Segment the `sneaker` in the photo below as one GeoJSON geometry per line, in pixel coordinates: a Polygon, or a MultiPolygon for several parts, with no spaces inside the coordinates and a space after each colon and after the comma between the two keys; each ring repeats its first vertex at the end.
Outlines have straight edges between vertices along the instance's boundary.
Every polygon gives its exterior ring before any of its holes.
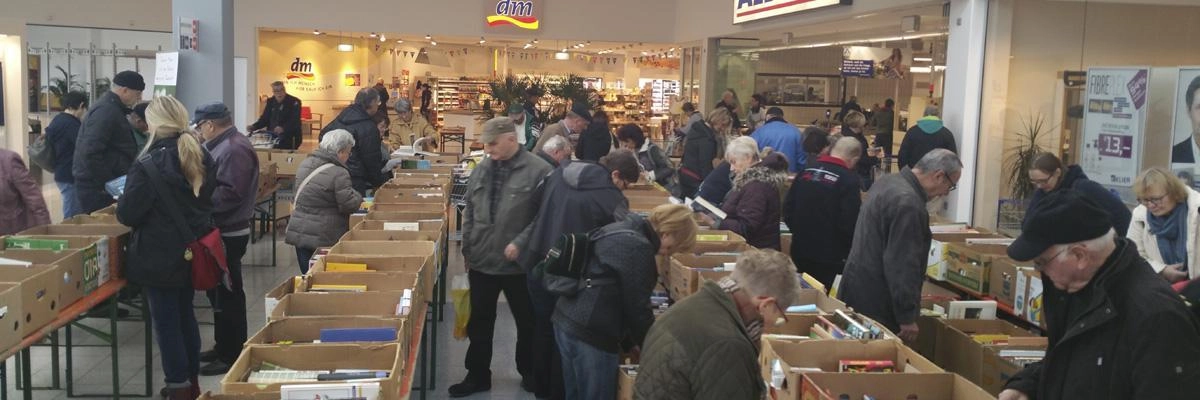
{"type": "Polygon", "coordinates": [[[200,375],[205,376],[213,376],[222,375],[228,372],[231,366],[231,365],[220,360],[216,360],[201,367],[200,371],[200,375]]]}
{"type": "Polygon", "coordinates": [[[199,361],[202,363],[211,363],[218,360],[218,355],[215,349],[212,350],[204,351],[199,354],[199,361]]]}
{"type": "Polygon", "coordinates": [[[448,388],[448,392],[451,398],[458,398],[468,396],[480,392],[490,391],[491,388],[490,379],[481,379],[468,375],[463,381],[448,388]]]}

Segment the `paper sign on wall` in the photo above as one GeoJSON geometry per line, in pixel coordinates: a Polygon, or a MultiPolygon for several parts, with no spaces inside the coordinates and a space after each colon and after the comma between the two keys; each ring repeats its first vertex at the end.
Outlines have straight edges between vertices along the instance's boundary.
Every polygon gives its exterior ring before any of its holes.
{"type": "Polygon", "coordinates": [[[178,68],[179,52],[158,52],[156,56],[154,83],[154,96],[174,95],[176,91],[178,72],[178,68]]]}
{"type": "Polygon", "coordinates": [[[1134,179],[1139,172],[1146,118],[1149,75],[1149,69],[1145,67],[1121,68],[1099,67],[1088,70],[1083,142],[1080,159],[1083,169],[1092,180],[1107,186],[1131,187],[1134,179]]]}

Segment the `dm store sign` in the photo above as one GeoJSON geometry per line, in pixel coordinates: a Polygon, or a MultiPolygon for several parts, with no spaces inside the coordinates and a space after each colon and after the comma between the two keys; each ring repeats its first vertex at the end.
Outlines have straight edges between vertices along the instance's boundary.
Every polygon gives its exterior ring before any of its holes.
{"type": "Polygon", "coordinates": [[[296,57],[289,67],[290,67],[286,74],[286,86],[289,91],[305,93],[319,92],[331,89],[333,85],[320,82],[316,79],[316,75],[313,70],[313,64],[298,57],[296,57]]]}
{"type": "Polygon", "coordinates": [[[734,23],[737,24],[804,11],[832,6],[853,4],[853,0],[734,0],[734,23]]]}
{"type": "Polygon", "coordinates": [[[498,32],[530,32],[539,30],[542,11],[542,0],[484,0],[487,30],[498,32]]]}

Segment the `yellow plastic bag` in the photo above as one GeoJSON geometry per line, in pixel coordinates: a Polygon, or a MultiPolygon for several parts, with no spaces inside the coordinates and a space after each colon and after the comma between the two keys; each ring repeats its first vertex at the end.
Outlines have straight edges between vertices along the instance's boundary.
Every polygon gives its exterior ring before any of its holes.
{"type": "Polygon", "coordinates": [[[450,293],[455,309],[455,324],[453,333],[453,337],[457,340],[463,340],[467,338],[467,327],[471,312],[470,301],[470,290],[467,274],[455,276],[452,280],[451,293],[450,293]]]}

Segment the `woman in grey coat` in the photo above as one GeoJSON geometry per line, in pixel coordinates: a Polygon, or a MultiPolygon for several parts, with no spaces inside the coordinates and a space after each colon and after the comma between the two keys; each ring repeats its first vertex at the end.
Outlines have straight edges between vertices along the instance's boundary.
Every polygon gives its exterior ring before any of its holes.
{"type": "Polygon", "coordinates": [[[343,128],[326,133],[320,143],[319,148],[301,163],[296,177],[298,184],[295,194],[295,207],[288,225],[285,243],[295,246],[301,273],[307,273],[309,261],[317,248],[334,245],[349,229],[349,216],[360,208],[362,197],[353,187],[350,174],[345,164],[355,144],[354,136],[343,128]]]}

